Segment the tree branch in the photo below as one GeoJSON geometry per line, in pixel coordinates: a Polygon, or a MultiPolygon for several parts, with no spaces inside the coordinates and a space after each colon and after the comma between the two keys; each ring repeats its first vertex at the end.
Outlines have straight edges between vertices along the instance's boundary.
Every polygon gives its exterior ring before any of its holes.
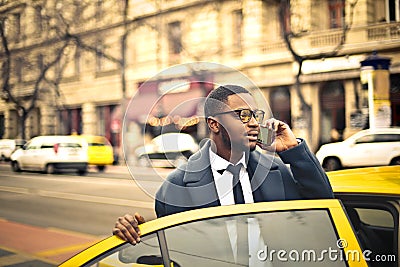
{"type": "Polygon", "coordinates": [[[105,53],[97,48],[86,44],[83,42],[82,41],[80,37],[69,33],[67,33],[67,35],[68,37],[73,39],[77,46],[87,51],[95,53],[98,56],[103,57],[113,62],[118,64],[119,66],[123,66],[123,61],[110,55],[105,53]]]}
{"type": "Polygon", "coordinates": [[[12,95],[9,81],[10,79],[10,75],[11,69],[10,65],[11,59],[11,53],[9,49],[8,42],[8,41],[5,35],[4,26],[4,21],[0,21],[0,36],[2,45],[5,52],[4,53],[5,57],[2,63],[2,74],[1,72],[3,82],[2,83],[2,89],[4,93],[5,93],[7,98],[18,106],[20,105],[19,101],[12,95]]]}
{"type": "Polygon", "coordinates": [[[60,61],[63,55],[64,50],[69,46],[69,41],[67,40],[59,50],[56,56],[53,60],[49,62],[41,72],[38,78],[35,83],[34,87],[34,91],[32,96],[30,100],[30,104],[26,111],[28,113],[35,107],[35,103],[38,97],[40,88],[40,85],[42,81],[46,80],[46,75],[48,71],[60,61]]]}

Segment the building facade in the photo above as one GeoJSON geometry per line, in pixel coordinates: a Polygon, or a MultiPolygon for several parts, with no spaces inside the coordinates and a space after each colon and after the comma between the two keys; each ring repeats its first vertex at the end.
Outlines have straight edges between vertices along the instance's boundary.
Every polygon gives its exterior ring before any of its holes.
{"type": "MultiPolygon", "coordinates": [[[[156,1],[134,0],[58,1],[21,0],[17,1],[2,1],[0,13],[10,53],[1,48],[2,62],[10,62],[10,69],[2,64],[2,84],[5,84],[5,74],[9,69],[8,90],[3,86],[0,103],[0,138],[21,138],[23,130],[26,139],[38,135],[78,133],[104,135],[121,151],[122,131],[129,142],[128,151],[143,143],[143,126],[152,135],[158,135],[157,127],[170,125],[173,129],[189,132],[199,139],[205,136],[204,127],[193,109],[173,117],[164,116],[180,97],[172,97],[162,106],[168,110],[144,118],[137,115],[130,123],[123,124],[124,113],[134,95],[145,95],[136,105],[138,110],[144,110],[146,94],[152,92],[152,86],[145,93],[139,90],[140,85],[171,66],[196,61],[214,62],[238,70],[254,82],[270,105],[273,116],[288,123],[297,136],[304,137],[315,152],[321,144],[342,139],[367,126],[368,106],[365,87],[360,80],[360,62],[374,53],[391,59],[389,74],[391,113],[391,125],[400,126],[400,0],[291,0],[285,14],[280,15],[281,1],[274,0],[210,1],[191,0],[187,1],[173,0],[156,1]],[[298,86],[296,80],[300,65],[282,36],[282,30],[295,32],[289,43],[292,50],[303,58],[298,86]],[[20,122],[23,110],[31,106],[23,127],[20,122]]],[[[208,83],[230,83],[229,76],[211,72],[206,74],[196,72],[167,75],[153,87],[157,96],[162,85],[181,79],[189,80],[186,94],[197,91],[196,97],[207,95],[210,89],[208,83]],[[197,86],[195,78],[199,75],[205,83],[197,86]]]]}

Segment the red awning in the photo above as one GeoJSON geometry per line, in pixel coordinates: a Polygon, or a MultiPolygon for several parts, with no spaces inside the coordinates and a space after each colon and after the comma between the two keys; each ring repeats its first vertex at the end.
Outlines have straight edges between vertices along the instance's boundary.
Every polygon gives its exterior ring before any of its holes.
{"type": "Polygon", "coordinates": [[[168,115],[173,116],[178,115],[182,117],[190,117],[196,115],[198,110],[198,106],[204,98],[202,89],[190,89],[189,91],[181,93],[165,94],[162,98],[160,102],[161,105],[165,114],[163,115],[168,115]]]}
{"type": "Polygon", "coordinates": [[[178,116],[183,117],[190,117],[198,114],[199,104],[203,103],[204,95],[204,90],[197,88],[191,88],[186,92],[172,93],[168,93],[161,96],[157,95],[157,93],[153,91],[153,92],[138,94],[131,100],[127,109],[126,119],[142,123],[147,122],[149,118],[154,117],[178,116]]]}
{"type": "Polygon", "coordinates": [[[143,94],[136,94],[131,100],[128,105],[125,119],[130,121],[134,121],[138,122],[143,123],[147,121],[147,117],[153,113],[153,109],[159,97],[156,94],[152,93],[147,93],[143,94]]]}

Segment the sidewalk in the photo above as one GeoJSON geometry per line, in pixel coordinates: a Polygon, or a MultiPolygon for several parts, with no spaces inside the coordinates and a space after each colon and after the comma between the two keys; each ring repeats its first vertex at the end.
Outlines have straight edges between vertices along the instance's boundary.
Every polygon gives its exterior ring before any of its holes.
{"type": "MultiPolygon", "coordinates": [[[[0,218],[0,267],[6,266],[31,267],[48,267],[57,266],[77,253],[85,249],[95,243],[103,239],[103,237],[93,236],[75,232],[52,228],[45,228],[32,226],[5,220],[0,218]]],[[[123,163],[118,165],[108,165],[104,173],[117,174],[125,174],[129,175],[128,167],[123,163]]],[[[174,169],[165,168],[157,168],[157,172],[162,173],[162,175],[166,175],[174,169]]],[[[134,168],[140,172],[148,172],[148,168],[138,167],[134,168]]],[[[97,172],[96,168],[91,166],[89,172],[97,172]]]]}
{"type": "Polygon", "coordinates": [[[0,266],[36,266],[41,267],[54,266],[58,265],[78,252],[88,247],[102,239],[101,237],[92,236],[53,228],[43,228],[26,225],[5,220],[0,220],[0,266]]]}

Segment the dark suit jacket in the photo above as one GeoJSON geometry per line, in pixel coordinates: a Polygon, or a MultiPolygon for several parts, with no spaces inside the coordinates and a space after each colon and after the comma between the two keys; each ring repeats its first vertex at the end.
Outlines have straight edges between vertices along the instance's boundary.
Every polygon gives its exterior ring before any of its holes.
{"type": "MultiPolygon", "coordinates": [[[[333,198],[333,193],[328,179],[320,164],[303,139],[299,145],[286,151],[279,153],[279,157],[263,154],[257,151],[250,152],[247,169],[249,175],[255,203],[256,202],[284,200],[333,198]],[[285,165],[290,163],[290,169],[285,165]]],[[[163,183],[156,195],[155,209],[158,217],[197,208],[216,206],[220,205],[210,165],[209,150],[210,142],[207,142],[200,150],[189,158],[188,163],[183,165],[172,172],[163,183]]]]}

